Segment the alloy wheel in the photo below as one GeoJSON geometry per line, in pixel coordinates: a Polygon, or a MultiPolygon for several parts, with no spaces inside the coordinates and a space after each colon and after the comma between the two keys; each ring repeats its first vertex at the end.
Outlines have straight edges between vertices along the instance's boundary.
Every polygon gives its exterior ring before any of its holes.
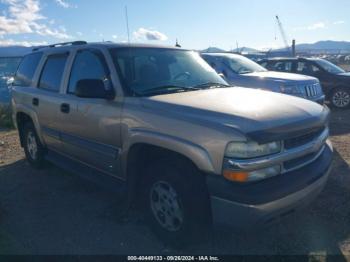
{"type": "Polygon", "coordinates": [[[340,108],[344,108],[348,106],[350,103],[350,94],[347,92],[340,90],[335,92],[332,98],[332,101],[334,105],[340,108]]]}

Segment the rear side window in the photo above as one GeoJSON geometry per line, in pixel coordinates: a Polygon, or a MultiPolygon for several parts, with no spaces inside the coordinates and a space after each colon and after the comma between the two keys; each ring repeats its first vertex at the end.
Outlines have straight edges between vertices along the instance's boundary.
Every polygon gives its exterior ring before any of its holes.
{"type": "Polygon", "coordinates": [[[57,55],[49,56],[42,71],[38,87],[44,89],[51,91],[58,92],[60,88],[61,83],[63,74],[65,67],[68,55],[69,54],[59,54],[61,55],[57,55]]]}
{"type": "Polygon", "coordinates": [[[288,61],[282,61],[280,62],[276,62],[270,66],[269,70],[283,72],[291,72],[292,70],[292,62],[288,61]]]}
{"type": "Polygon", "coordinates": [[[30,86],[34,83],[32,83],[34,74],[43,54],[40,52],[41,53],[36,53],[25,56],[22,61],[16,73],[13,85],[18,86],[30,86]]]}

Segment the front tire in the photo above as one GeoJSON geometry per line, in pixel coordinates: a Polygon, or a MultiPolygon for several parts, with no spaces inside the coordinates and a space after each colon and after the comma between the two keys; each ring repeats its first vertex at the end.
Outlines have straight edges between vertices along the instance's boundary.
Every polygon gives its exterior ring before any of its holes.
{"type": "Polygon", "coordinates": [[[45,150],[40,141],[37,134],[34,125],[30,122],[26,122],[23,128],[23,137],[24,149],[27,161],[33,166],[33,167],[38,169],[43,167],[45,162],[44,155],[45,157],[45,150]]]}
{"type": "Polygon", "coordinates": [[[211,219],[208,193],[204,182],[204,178],[195,167],[186,162],[173,160],[174,161],[164,161],[151,165],[148,172],[144,201],[146,209],[146,214],[151,227],[157,236],[169,245],[180,247],[190,243],[196,242],[200,239],[206,239],[211,228],[211,219]]]}
{"type": "Polygon", "coordinates": [[[350,88],[336,88],[332,93],[330,99],[330,101],[333,107],[335,108],[344,109],[349,107],[350,105],[350,88]]]}

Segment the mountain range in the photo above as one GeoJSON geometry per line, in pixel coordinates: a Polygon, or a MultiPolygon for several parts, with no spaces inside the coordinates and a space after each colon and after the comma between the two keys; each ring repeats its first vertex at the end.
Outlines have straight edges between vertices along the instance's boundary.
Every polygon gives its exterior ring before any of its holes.
{"type": "MultiPolygon", "coordinates": [[[[325,41],[320,41],[315,43],[309,44],[297,44],[295,49],[299,52],[316,51],[322,52],[321,51],[325,52],[329,51],[338,52],[342,51],[343,52],[350,52],[350,42],[342,41],[334,41],[329,40],[325,41]]],[[[259,50],[252,48],[246,47],[242,47],[237,49],[231,50],[233,52],[240,52],[238,53],[245,52],[250,53],[259,52],[259,50]]],[[[226,52],[229,50],[225,50],[215,47],[211,47],[209,48],[201,51],[204,52],[226,52]]],[[[277,51],[278,52],[287,50],[284,48],[280,48],[282,49],[273,49],[269,52],[272,52],[277,51]]]]}
{"type": "Polygon", "coordinates": [[[30,52],[31,52],[32,48],[31,47],[17,46],[7,46],[1,47],[0,45],[0,57],[11,57],[22,56],[30,52]]]}

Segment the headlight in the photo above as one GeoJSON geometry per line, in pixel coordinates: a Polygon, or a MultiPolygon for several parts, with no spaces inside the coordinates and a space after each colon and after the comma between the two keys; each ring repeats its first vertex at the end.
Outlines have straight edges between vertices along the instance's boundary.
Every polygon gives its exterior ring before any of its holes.
{"type": "Polygon", "coordinates": [[[284,85],[280,86],[280,92],[286,94],[297,96],[303,96],[303,92],[301,90],[299,86],[295,85],[284,85]]]}
{"type": "Polygon", "coordinates": [[[228,144],[225,155],[227,157],[242,159],[246,159],[265,156],[280,152],[281,150],[281,142],[273,142],[265,144],[261,144],[261,145],[255,142],[233,142],[228,144]]]}

